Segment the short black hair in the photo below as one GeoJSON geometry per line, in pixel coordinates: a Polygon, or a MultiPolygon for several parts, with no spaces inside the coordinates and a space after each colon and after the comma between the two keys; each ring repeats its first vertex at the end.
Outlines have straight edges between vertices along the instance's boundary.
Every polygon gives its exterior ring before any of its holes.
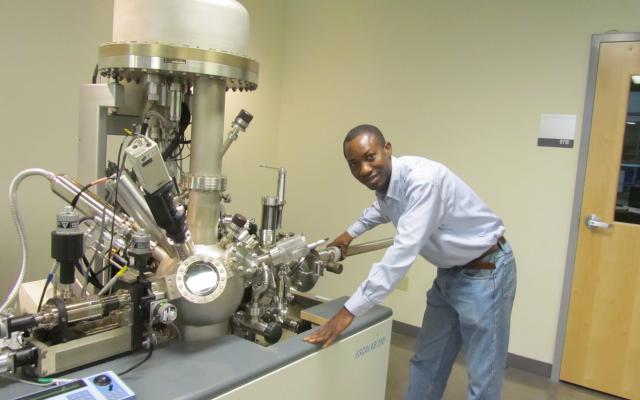
{"type": "Polygon", "coordinates": [[[345,148],[347,144],[360,135],[366,133],[372,134],[382,147],[387,143],[380,129],[373,125],[367,124],[361,124],[351,129],[347,134],[344,139],[343,144],[343,154],[345,148]]]}

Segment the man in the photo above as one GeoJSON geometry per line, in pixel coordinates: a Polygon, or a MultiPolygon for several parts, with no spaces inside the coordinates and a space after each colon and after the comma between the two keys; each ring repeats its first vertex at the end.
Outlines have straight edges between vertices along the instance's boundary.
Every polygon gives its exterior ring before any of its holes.
{"type": "Polygon", "coordinates": [[[437,276],[427,294],[427,307],[417,339],[415,353],[411,360],[407,399],[441,399],[454,361],[461,347],[465,353],[469,380],[468,400],[500,399],[508,345],[510,316],[515,294],[516,280],[515,260],[509,245],[503,237],[504,227],[502,222],[464,182],[443,165],[421,157],[393,157],[391,143],[386,141],[379,129],[371,125],[361,125],[352,129],[345,138],[343,145],[344,156],[354,177],[375,192],[375,200],[359,219],[328,246],[339,246],[344,254],[348,254],[348,246],[354,238],[382,223],[391,222],[397,227],[394,243],[385,253],[381,261],[373,265],[367,278],[334,317],[304,340],[313,343],[323,343],[325,347],[333,343],[341,332],[349,326],[354,317],[362,314],[384,299],[407,272],[419,254],[438,268],[437,276]]]}

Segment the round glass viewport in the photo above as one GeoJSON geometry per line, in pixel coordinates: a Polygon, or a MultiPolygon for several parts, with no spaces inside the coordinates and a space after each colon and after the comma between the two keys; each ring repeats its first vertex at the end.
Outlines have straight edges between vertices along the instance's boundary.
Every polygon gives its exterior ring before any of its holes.
{"type": "Polygon", "coordinates": [[[192,293],[199,296],[206,296],[212,293],[217,288],[219,281],[219,275],[216,269],[211,264],[201,263],[196,263],[189,267],[185,274],[185,278],[184,280],[187,290],[192,293]]]}

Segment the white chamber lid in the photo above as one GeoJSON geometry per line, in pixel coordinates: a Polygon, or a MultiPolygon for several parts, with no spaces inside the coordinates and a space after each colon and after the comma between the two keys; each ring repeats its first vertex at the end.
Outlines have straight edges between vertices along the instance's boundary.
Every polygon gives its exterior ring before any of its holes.
{"type": "Polygon", "coordinates": [[[244,6],[235,0],[114,0],[113,35],[113,42],[143,42],[168,44],[183,47],[191,47],[232,53],[247,58],[249,34],[249,15],[244,6]]]}

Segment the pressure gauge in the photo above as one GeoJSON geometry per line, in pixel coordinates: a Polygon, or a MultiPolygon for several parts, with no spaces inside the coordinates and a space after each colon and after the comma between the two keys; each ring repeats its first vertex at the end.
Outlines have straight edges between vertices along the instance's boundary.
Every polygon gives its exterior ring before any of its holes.
{"type": "Polygon", "coordinates": [[[190,302],[202,304],[211,302],[218,298],[223,292],[229,278],[226,267],[219,260],[212,257],[201,255],[195,255],[184,260],[178,268],[176,275],[176,285],[181,295],[190,302]]]}

